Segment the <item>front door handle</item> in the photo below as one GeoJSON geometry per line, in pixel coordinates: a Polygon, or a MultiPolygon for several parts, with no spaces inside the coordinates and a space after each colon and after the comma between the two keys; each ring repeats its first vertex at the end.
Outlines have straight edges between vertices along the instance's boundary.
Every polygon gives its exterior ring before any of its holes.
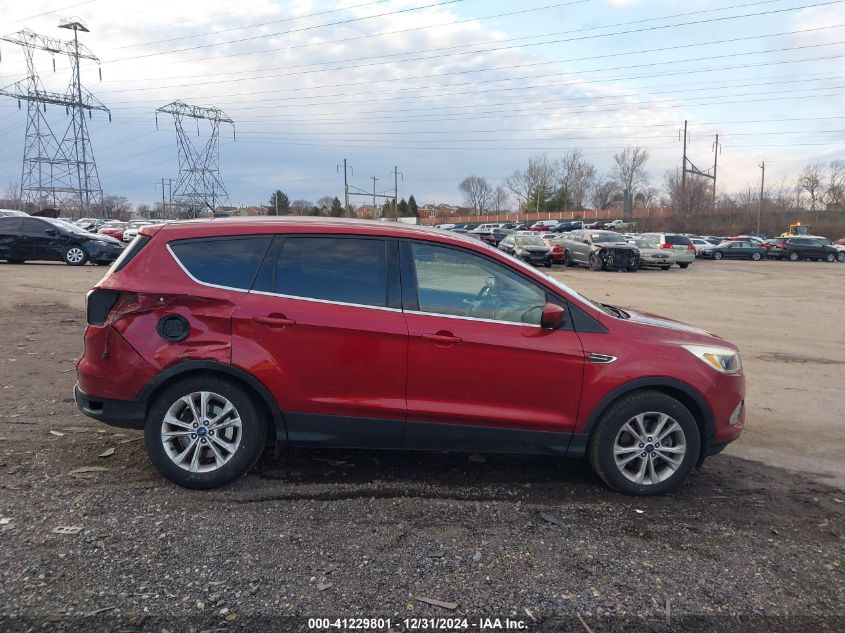
{"type": "Polygon", "coordinates": [[[271,327],[276,327],[280,328],[295,325],[296,321],[288,318],[283,315],[270,315],[268,316],[257,316],[252,318],[253,322],[271,327]]]}
{"type": "Polygon", "coordinates": [[[446,331],[440,331],[434,334],[428,333],[421,334],[423,339],[434,342],[440,345],[450,345],[457,344],[462,342],[462,338],[455,336],[451,333],[446,331]]]}

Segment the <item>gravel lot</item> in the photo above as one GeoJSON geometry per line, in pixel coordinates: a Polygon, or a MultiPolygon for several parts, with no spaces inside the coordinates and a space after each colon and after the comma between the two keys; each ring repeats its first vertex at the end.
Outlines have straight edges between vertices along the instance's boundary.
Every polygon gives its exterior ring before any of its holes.
{"type": "Polygon", "coordinates": [[[726,454],[709,460],[681,490],[662,498],[637,500],[609,493],[583,463],[540,458],[333,451],[294,452],[264,459],[255,473],[226,488],[208,492],[185,491],[163,481],[148,464],[138,432],[106,428],[78,414],[70,396],[84,323],[83,294],[104,270],[51,265],[0,266],[0,606],[1,630],[157,631],[308,630],[308,617],[390,617],[393,630],[407,630],[405,618],[467,618],[467,630],[483,630],[481,618],[511,618],[530,631],[845,630],[845,467],[843,463],[842,387],[845,383],[844,266],[808,263],[698,262],[689,269],[628,274],[556,269],[554,274],[589,296],[678,318],[726,336],[740,345],[749,379],[749,420],[745,434],[726,454]],[[57,534],[59,526],[81,527],[77,533],[57,534]],[[86,466],[104,470],[73,473],[86,466]]]}

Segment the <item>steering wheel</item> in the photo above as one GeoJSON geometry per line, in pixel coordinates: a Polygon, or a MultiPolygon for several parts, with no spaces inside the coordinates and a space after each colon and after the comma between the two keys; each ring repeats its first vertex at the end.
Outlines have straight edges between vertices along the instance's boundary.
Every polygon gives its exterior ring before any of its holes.
{"type": "Polygon", "coordinates": [[[469,313],[473,317],[476,313],[483,308],[487,308],[491,310],[495,309],[497,302],[497,294],[495,288],[495,282],[491,277],[478,292],[472,301],[469,313]]]}

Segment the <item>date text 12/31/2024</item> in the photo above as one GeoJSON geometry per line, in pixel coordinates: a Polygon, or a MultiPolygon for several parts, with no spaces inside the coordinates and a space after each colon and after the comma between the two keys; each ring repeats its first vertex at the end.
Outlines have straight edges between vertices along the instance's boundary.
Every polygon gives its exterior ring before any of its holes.
{"type": "Polygon", "coordinates": [[[529,627],[527,622],[523,620],[507,618],[487,617],[475,619],[457,617],[453,618],[419,617],[395,619],[387,618],[360,618],[308,618],[308,628],[317,631],[344,630],[379,631],[404,630],[411,631],[422,630],[445,631],[473,630],[496,631],[527,631],[529,627]]]}

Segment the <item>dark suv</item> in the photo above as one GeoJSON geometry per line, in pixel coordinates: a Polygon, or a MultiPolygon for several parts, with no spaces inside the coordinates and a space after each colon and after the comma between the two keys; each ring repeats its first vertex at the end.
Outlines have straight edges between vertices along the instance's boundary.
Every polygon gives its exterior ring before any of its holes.
{"type": "Polygon", "coordinates": [[[803,259],[833,262],[839,258],[839,252],[826,238],[810,237],[792,237],[788,238],[775,238],[769,241],[768,257],[796,261],[803,259]]]}
{"type": "Polygon", "coordinates": [[[740,435],[745,419],[745,381],[737,348],[724,339],[681,323],[589,300],[523,262],[474,239],[444,231],[391,223],[297,218],[260,220],[249,218],[147,226],[88,296],[84,352],[77,364],[76,402],[84,414],[114,425],[143,429],[151,462],[169,479],[188,488],[210,488],[243,475],[256,461],[268,441],[294,446],[467,451],[587,456],[598,474],[615,489],[632,494],[658,494],[682,482],[696,464],[740,435]]]}

